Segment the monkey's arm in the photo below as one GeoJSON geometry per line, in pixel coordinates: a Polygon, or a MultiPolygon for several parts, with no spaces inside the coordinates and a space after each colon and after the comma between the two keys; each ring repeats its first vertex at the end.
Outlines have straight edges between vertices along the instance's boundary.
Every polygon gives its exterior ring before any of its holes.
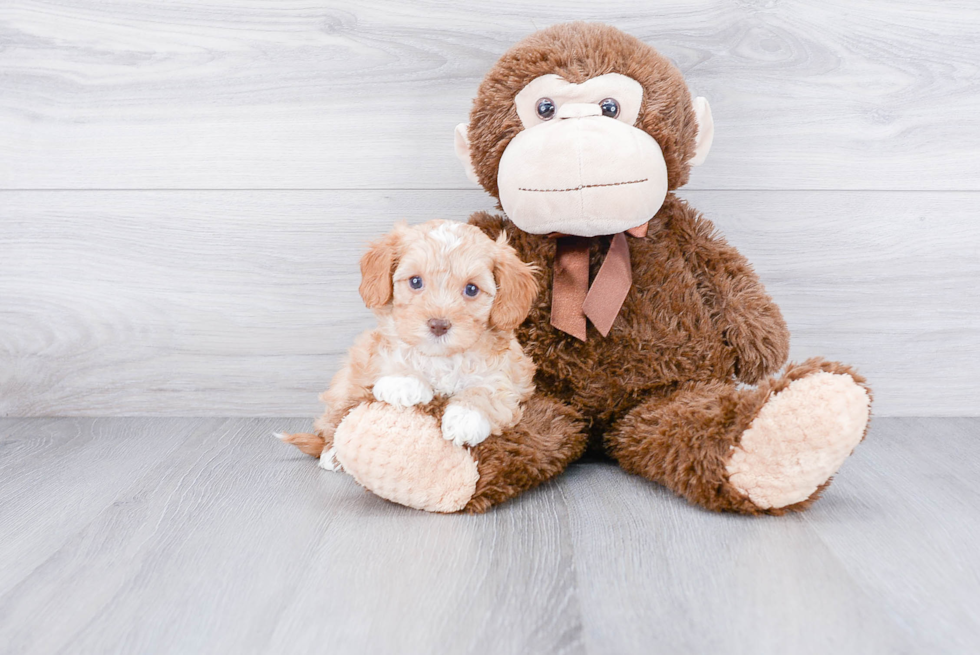
{"type": "Polygon", "coordinates": [[[779,370],[788,358],[790,334],[778,307],[766,291],[748,261],[733,247],[717,234],[712,223],[702,217],[685,203],[681,203],[671,226],[697,279],[699,288],[727,345],[731,347],[735,355],[735,375],[738,380],[752,384],[779,370]]]}

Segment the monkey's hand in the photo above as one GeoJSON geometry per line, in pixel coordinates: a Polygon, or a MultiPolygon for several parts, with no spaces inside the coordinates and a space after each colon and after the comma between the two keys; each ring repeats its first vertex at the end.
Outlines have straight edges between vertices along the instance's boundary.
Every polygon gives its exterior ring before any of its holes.
{"type": "Polygon", "coordinates": [[[751,384],[757,383],[766,376],[778,370],[788,358],[789,336],[785,324],[782,320],[777,308],[773,306],[775,310],[774,315],[766,311],[757,325],[752,321],[730,320],[723,334],[724,340],[736,353],[734,376],[739,380],[751,384]]]}

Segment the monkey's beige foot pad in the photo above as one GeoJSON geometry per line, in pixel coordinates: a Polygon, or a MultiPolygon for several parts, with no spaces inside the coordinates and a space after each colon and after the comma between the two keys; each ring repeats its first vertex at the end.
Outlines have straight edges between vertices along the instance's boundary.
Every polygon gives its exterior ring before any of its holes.
{"type": "Polygon", "coordinates": [[[444,439],[437,420],[413,407],[402,408],[382,403],[361,404],[352,410],[338,426],[334,436],[335,457],[344,469],[360,484],[382,498],[413,508],[434,512],[454,512],[463,509],[474,494],[479,475],[476,463],[466,448],[458,447],[444,439]]]}
{"type": "Polygon", "coordinates": [[[870,413],[869,394],[848,375],[822,371],[794,381],[779,393],[770,396],[736,446],[727,467],[730,483],[761,509],[781,508],[806,500],[837,471],[863,437],[870,413]]]}

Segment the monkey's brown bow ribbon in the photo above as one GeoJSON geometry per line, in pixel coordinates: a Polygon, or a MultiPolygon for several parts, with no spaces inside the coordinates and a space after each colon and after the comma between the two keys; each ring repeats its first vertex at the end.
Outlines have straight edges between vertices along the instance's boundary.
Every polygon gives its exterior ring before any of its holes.
{"type": "Polygon", "coordinates": [[[648,224],[644,223],[625,232],[617,233],[612,240],[605,258],[590,288],[589,285],[589,249],[593,237],[557,235],[552,294],[551,324],[556,328],[581,340],[586,341],[586,319],[590,320],[603,336],[607,336],[627,296],[632,283],[632,273],[628,243],[626,234],[639,238],[646,236],[648,224]]]}

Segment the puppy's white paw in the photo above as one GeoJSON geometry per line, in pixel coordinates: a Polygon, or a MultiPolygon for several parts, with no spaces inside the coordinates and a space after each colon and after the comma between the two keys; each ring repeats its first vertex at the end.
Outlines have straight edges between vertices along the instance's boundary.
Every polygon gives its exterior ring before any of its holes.
{"type": "Polygon", "coordinates": [[[458,446],[470,445],[474,446],[485,440],[491,434],[491,426],[487,418],[479,411],[456,404],[449,404],[445,410],[442,419],[442,432],[444,439],[451,441],[458,446]]]}
{"type": "Polygon", "coordinates": [[[319,459],[319,467],[325,470],[332,471],[342,471],[342,468],[335,456],[336,452],[336,448],[330,448],[322,453],[319,459]]]}
{"type": "Polygon", "coordinates": [[[409,376],[383,376],[373,385],[373,394],[377,400],[393,405],[404,407],[428,403],[433,399],[433,390],[426,384],[417,378],[409,376]]]}

